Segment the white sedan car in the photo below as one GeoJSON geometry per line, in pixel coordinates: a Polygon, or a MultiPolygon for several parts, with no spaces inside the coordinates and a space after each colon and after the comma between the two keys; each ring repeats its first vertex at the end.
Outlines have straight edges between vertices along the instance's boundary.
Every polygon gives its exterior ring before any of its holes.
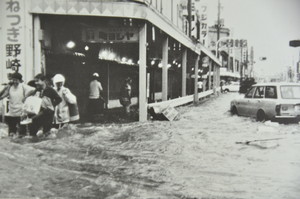
{"type": "Polygon", "coordinates": [[[240,88],[240,83],[238,82],[231,82],[231,83],[223,85],[222,87],[223,91],[228,92],[238,92],[240,88]]]}
{"type": "Polygon", "coordinates": [[[230,109],[233,115],[234,114],[256,118],[258,120],[256,121],[275,120],[284,119],[300,121],[300,84],[292,83],[265,83],[253,85],[243,98],[234,100],[231,103],[231,107],[230,109]]]}

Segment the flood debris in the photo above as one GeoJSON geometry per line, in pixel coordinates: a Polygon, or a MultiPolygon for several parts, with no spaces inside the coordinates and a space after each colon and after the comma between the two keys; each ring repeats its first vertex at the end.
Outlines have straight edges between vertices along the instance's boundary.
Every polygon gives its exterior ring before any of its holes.
{"type": "Polygon", "coordinates": [[[149,111],[148,111],[153,120],[169,121],[173,121],[178,119],[179,117],[179,113],[175,108],[171,106],[163,107],[158,106],[154,106],[149,109],[149,111]]]}
{"type": "Polygon", "coordinates": [[[272,138],[268,139],[259,139],[255,140],[241,141],[236,142],[236,144],[241,144],[248,145],[252,143],[259,142],[263,142],[272,141],[284,139],[285,138],[272,138]]]}

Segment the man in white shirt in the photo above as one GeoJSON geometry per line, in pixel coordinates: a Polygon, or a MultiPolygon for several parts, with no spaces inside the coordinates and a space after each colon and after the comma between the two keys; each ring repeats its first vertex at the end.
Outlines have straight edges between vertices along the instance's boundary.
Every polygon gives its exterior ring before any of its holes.
{"type": "Polygon", "coordinates": [[[90,115],[92,119],[94,115],[99,114],[100,114],[103,108],[104,104],[103,98],[101,97],[101,93],[103,90],[102,86],[98,79],[99,79],[99,75],[98,73],[94,73],[92,77],[92,81],[90,82],[89,89],[89,106],[88,111],[89,109],[89,115],[90,115]]]}
{"type": "MultiPolygon", "coordinates": [[[[7,114],[5,116],[5,120],[8,126],[8,132],[10,136],[14,136],[17,135],[17,130],[20,125],[21,115],[22,117],[23,111],[23,107],[25,99],[33,93],[35,89],[23,83],[22,77],[23,76],[19,73],[16,72],[12,74],[12,84],[8,89],[7,95],[1,97],[0,100],[5,97],[9,97],[9,110],[7,114]]],[[[22,132],[18,132],[23,134],[24,133],[21,128],[22,132]]]]}

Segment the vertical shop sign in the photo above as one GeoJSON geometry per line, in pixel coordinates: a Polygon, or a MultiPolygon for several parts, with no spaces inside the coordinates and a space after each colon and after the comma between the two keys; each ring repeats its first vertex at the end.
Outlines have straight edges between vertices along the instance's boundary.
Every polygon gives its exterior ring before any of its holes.
{"type": "Polygon", "coordinates": [[[3,0],[0,5],[1,9],[1,13],[2,21],[1,26],[3,33],[2,38],[3,42],[1,42],[1,48],[4,52],[3,56],[5,61],[0,64],[6,66],[6,69],[15,71],[19,71],[19,68],[23,66],[24,62],[24,45],[23,47],[24,39],[24,33],[25,35],[24,26],[24,0],[3,0]]]}
{"type": "Polygon", "coordinates": [[[207,45],[206,41],[208,37],[208,30],[207,13],[207,7],[206,5],[202,5],[201,7],[200,16],[200,39],[202,44],[206,46],[207,45]]]}

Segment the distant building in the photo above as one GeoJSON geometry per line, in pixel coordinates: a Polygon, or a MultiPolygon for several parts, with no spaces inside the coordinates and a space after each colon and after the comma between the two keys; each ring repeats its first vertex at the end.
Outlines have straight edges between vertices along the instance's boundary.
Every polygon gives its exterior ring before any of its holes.
{"type": "Polygon", "coordinates": [[[218,52],[219,56],[222,61],[222,67],[226,67],[227,71],[233,73],[232,76],[236,78],[236,77],[243,78],[249,76],[248,71],[248,47],[247,40],[234,38],[231,37],[230,29],[225,27],[221,27],[219,31],[219,35],[220,41],[217,40],[218,36],[218,31],[216,25],[209,27],[209,31],[207,43],[205,46],[209,48],[216,55],[217,43],[218,41],[218,52]]]}

